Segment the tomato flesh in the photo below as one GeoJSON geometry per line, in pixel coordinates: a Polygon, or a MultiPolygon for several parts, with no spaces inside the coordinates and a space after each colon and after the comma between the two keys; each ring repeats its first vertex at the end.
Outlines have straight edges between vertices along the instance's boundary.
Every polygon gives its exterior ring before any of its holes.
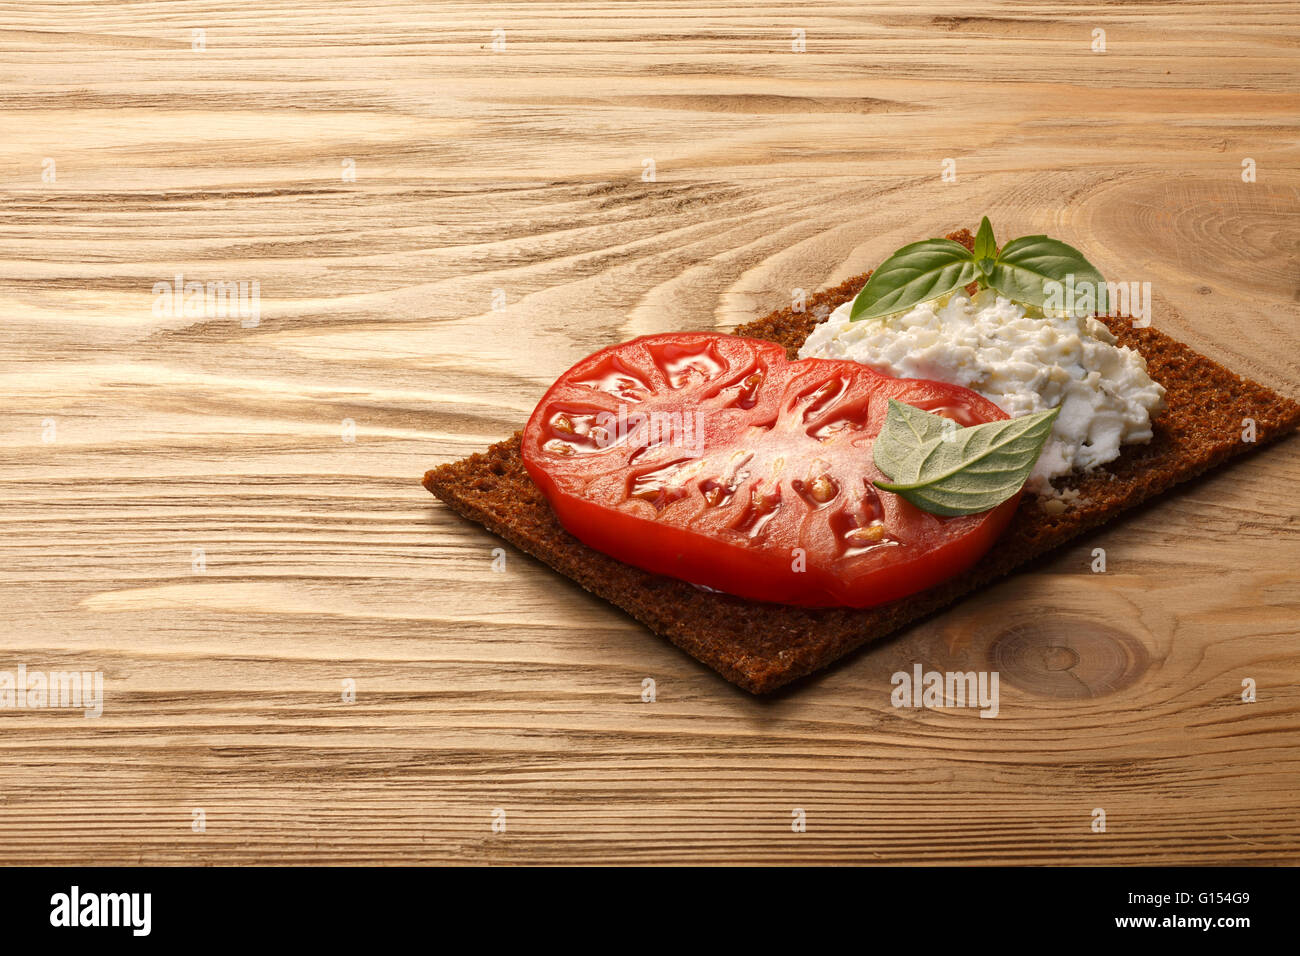
{"type": "Polygon", "coordinates": [[[540,401],[523,432],[523,463],[567,530],[587,544],[630,565],[745,598],[805,606],[872,606],[924,590],[966,569],[994,544],[1015,511],[1019,496],[981,514],[944,518],[930,514],[872,484],[885,478],[873,463],[872,444],[883,425],[890,398],[951,418],[964,426],[1008,418],[996,405],[966,388],[939,382],[887,377],[855,362],[811,359],[790,362],[775,343],[711,333],[652,335],[607,348],[579,362],[557,380],[540,401]]]}

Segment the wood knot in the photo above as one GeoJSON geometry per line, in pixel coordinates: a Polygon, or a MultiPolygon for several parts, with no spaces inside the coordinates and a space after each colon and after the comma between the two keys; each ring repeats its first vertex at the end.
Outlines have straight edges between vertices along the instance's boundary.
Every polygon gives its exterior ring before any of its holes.
{"type": "Polygon", "coordinates": [[[1079,617],[1014,625],[997,635],[987,649],[990,668],[999,672],[1000,678],[1023,690],[1042,696],[1069,699],[1100,697],[1129,686],[1141,677],[1149,665],[1149,655],[1140,641],[1125,632],[1079,617]]]}

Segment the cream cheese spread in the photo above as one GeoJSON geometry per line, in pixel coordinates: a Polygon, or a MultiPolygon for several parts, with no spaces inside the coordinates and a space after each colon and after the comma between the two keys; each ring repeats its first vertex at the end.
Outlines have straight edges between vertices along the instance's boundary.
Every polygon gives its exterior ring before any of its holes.
{"type": "Polygon", "coordinates": [[[960,290],[946,298],[920,304],[903,314],[850,323],[851,301],[844,303],[811,331],[798,357],[852,360],[894,377],[937,380],[967,387],[989,399],[1013,417],[1057,407],[1061,410],[1026,487],[1042,495],[1054,495],[1051,481],[1076,471],[1086,472],[1117,458],[1123,444],[1150,442],[1152,415],[1164,407],[1164,388],[1150,378],[1142,355],[1118,344],[1108,328],[1095,318],[1051,315],[1013,302],[991,290],[980,290],[973,299],[960,290]]]}

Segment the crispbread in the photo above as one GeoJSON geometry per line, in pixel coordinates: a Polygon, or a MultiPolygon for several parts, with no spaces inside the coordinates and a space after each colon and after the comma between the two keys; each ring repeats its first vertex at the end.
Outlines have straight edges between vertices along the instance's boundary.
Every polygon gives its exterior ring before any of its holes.
{"type": "MultiPolygon", "coordinates": [[[[1118,459],[1069,483],[1081,493],[1080,501],[1059,514],[1049,513],[1035,496],[1026,495],[1001,541],[970,570],[934,588],[872,609],[804,608],[747,601],[639,570],[586,546],[563,529],[524,468],[519,451],[520,433],[480,453],[425,473],[423,486],[464,516],[479,523],[626,612],[745,690],[763,694],[823,667],[857,647],[895,631],[1118,514],[1230,458],[1271,442],[1300,425],[1300,404],[1240,376],[1154,329],[1133,328],[1129,319],[1106,319],[1121,344],[1137,349],[1146,359],[1151,377],[1166,387],[1167,408],[1153,420],[1153,440],[1147,445],[1128,445],[1118,459]],[[1244,418],[1255,422],[1255,443],[1243,441],[1244,418]]],[[[868,272],[812,297],[802,312],[787,308],[737,329],[735,334],[770,340],[785,346],[792,359],[813,326],[832,309],[856,295],[869,277],[868,272]]],[[[970,244],[968,231],[949,236],[970,244]]]]}

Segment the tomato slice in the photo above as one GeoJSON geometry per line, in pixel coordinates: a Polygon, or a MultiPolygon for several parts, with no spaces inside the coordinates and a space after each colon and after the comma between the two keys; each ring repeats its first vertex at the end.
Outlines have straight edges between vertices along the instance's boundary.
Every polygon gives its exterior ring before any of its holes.
{"type": "Polygon", "coordinates": [[[523,431],[523,462],[567,530],[585,543],[630,565],[749,599],[807,606],[872,606],[928,588],[966,569],[993,545],[1017,507],[1018,496],[985,513],[947,518],[932,515],[872,484],[883,476],[873,463],[872,445],[884,422],[890,398],[951,418],[963,426],[1008,418],[996,405],[968,389],[939,382],[888,377],[856,363],[821,359],[787,360],[784,349],[773,343],[708,332],[647,336],[605,349],[577,363],[546,392],[523,431]]]}

